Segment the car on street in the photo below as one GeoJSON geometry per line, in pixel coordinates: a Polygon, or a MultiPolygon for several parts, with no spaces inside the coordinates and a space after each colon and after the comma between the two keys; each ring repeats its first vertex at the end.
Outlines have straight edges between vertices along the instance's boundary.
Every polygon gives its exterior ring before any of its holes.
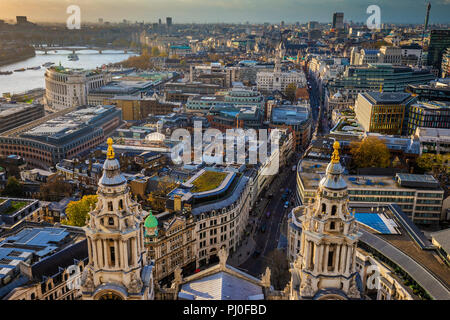
{"type": "Polygon", "coordinates": [[[286,210],[289,206],[289,201],[286,201],[284,205],[284,207],[286,210]]]}

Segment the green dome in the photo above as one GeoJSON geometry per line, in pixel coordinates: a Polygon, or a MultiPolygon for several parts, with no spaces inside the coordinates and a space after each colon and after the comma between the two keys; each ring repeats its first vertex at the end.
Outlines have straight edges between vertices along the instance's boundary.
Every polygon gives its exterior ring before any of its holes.
{"type": "Polygon", "coordinates": [[[153,216],[151,210],[150,213],[148,217],[145,220],[144,226],[147,228],[156,228],[158,225],[158,220],[153,216]]]}

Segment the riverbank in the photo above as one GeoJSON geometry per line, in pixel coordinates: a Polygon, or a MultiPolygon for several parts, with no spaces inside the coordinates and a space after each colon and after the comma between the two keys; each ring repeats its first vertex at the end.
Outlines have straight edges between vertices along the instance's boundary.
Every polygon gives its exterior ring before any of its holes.
{"type": "Polygon", "coordinates": [[[4,58],[6,59],[1,59],[0,62],[0,67],[19,62],[32,58],[36,56],[36,53],[34,52],[28,52],[30,53],[20,55],[16,55],[9,57],[4,58]]]}

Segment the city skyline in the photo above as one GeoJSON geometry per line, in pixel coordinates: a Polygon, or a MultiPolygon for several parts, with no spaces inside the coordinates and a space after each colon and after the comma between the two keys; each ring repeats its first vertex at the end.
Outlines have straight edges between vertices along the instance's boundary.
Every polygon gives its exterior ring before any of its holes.
{"type": "MultiPolygon", "coordinates": [[[[369,5],[375,4],[381,7],[381,23],[402,23],[421,24],[424,20],[427,1],[402,0],[394,2],[383,0],[375,2],[369,1],[342,0],[338,2],[330,0],[283,0],[275,4],[272,0],[246,0],[242,1],[202,0],[153,0],[149,2],[141,0],[115,1],[98,0],[94,2],[85,0],[70,1],[48,0],[39,1],[39,5],[34,0],[24,0],[19,3],[12,0],[4,0],[0,7],[1,14],[0,19],[13,19],[20,15],[27,15],[30,21],[39,22],[64,22],[67,18],[66,8],[71,5],[78,5],[81,9],[82,19],[86,22],[96,22],[100,17],[105,21],[118,22],[124,19],[134,21],[157,22],[159,18],[169,16],[173,17],[175,23],[243,23],[247,22],[254,23],[278,23],[282,21],[286,23],[305,22],[315,20],[323,23],[331,21],[333,12],[344,12],[344,21],[365,22],[369,15],[365,12],[369,5]]],[[[450,0],[435,0],[431,2],[432,7],[430,18],[430,24],[436,24],[445,23],[450,11],[450,0]]]]}

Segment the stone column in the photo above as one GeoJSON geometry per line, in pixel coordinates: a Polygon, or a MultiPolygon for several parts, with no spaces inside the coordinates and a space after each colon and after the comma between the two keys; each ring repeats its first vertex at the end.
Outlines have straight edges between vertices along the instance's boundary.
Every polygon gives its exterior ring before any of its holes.
{"type": "Polygon", "coordinates": [[[319,259],[320,247],[316,244],[314,244],[315,248],[314,253],[314,272],[319,272],[319,259]]]}
{"type": "Polygon", "coordinates": [[[102,246],[102,242],[101,239],[96,239],[97,253],[97,262],[99,267],[102,268],[104,267],[104,260],[103,255],[104,255],[102,246]]]}
{"type": "Polygon", "coordinates": [[[104,254],[104,264],[105,268],[109,268],[110,267],[109,260],[110,257],[109,256],[108,250],[107,241],[106,239],[102,239],[104,254]]]}
{"type": "Polygon", "coordinates": [[[347,258],[346,269],[345,269],[347,274],[348,273],[350,272],[350,266],[352,253],[351,246],[347,246],[347,258]]]}
{"type": "Polygon", "coordinates": [[[134,265],[137,265],[139,256],[138,245],[137,240],[138,240],[136,236],[134,239],[135,254],[134,257],[133,261],[134,259],[134,265]]]}
{"type": "Polygon", "coordinates": [[[324,272],[327,272],[328,270],[328,264],[329,248],[329,244],[326,244],[325,247],[325,251],[322,268],[324,272]]]}
{"type": "Polygon", "coordinates": [[[115,257],[114,257],[115,259],[113,263],[114,263],[114,267],[117,269],[120,268],[119,257],[120,257],[119,255],[118,244],[118,240],[114,240],[114,249],[115,257]]]}
{"type": "Polygon", "coordinates": [[[337,244],[335,247],[334,265],[334,272],[337,273],[338,273],[339,259],[340,257],[341,245],[337,244]]]}
{"type": "Polygon", "coordinates": [[[357,270],[356,269],[356,245],[357,244],[353,245],[352,256],[352,267],[351,271],[357,270]]]}
{"type": "Polygon", "coordinates": [[[344,273],[345,271],[345,258],[347,250],[347,247],[344,243],[343,245],[342,243],[341,248],[340,265],[339,272],[344,273]]]}
{"type": "Polygon", "coordinates": [[[92,260],[94,268],[97,269],[98,267],[98,255],[96,243],[93,239],[90,239],[91,242],[90,243],[92,254],[92,260]]]}
{"type": "Polygon", "coordinates": [[[128,240],[124,241],[123,242],[123,252],[124,268],[129,268],[128,261],[128,253],[129,255],[128,248],[128,240]]]}

